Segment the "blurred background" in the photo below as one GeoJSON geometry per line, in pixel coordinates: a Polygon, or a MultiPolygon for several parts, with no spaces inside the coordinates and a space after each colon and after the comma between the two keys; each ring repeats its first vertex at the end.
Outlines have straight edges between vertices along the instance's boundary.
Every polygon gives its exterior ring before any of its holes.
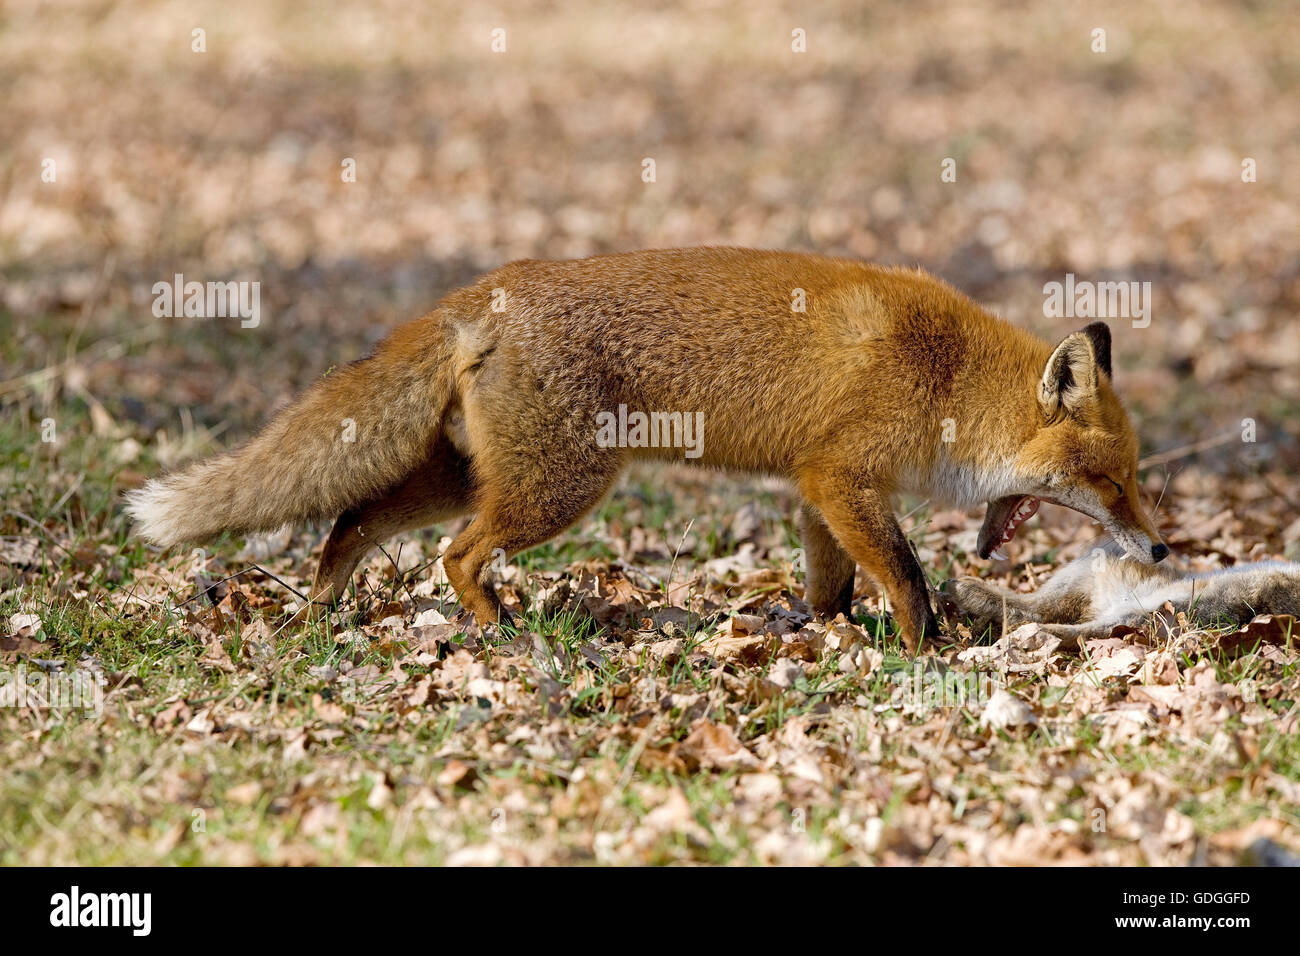
{"type": "Polygon", "coordinates": [[[0,394],[6,425],[7,484],[23,480],[43,420],[59,422],[59,448],[87,437],[123,485],[192,453],[243,438],[280,404],[331,366],[358,358],[393,325],[428,310],[442,293],[514,257],[566,257],[650,247],[720,243],[796,249],[923,266],[1014,322],[1056,339],[1087,321],[1044,316],[1043,284],[1065,278],[1151,282],[1154,299],[1149,328],[1113,321],[1118,385],[1157,464],[1147,480],[1176,545],[1242,557],[1294,550],[1300,538],[1297,427],[1300,410],[1300,79],[1300,6],[1265,2],[1076,3],[938,2],[787,4],[766,2],[465,4],[229,2],[14,2],[0,9],[0,394]],[[152,285],[179,272],[189,280],[260,281],[262,322],[154,317],[152,285]],[[956,182],[940,181],[943,160],[955,159],[956,182]],[[1241,441],[1243,419],[1254,421],[1256,442],[1241,441]],[[655,160],[655,182],[642,181],[644,159],[655,160]],[[1254,160],[1256,182],[1242,182],[1245,158],[1254,160]]]}

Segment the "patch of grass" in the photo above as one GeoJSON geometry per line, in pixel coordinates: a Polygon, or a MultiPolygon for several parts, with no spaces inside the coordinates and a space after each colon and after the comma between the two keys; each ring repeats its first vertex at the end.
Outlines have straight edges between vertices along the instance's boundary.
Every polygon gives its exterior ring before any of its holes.
{"type": "MultiPolygon", "coordinates": [[[[983,731],[973,710],[943,709],[943,732],[914,733],[927,716],[893,708],[898,683],[914,673],[892,619],[860,601],[854,623],[884,661],[864,679],[841,672],[831,651],[809,665],[791,690],[764,702],[737,697],[739,687],[768,673],[776,658],[723,672],[699,652],[727,615],[689,611],[683,618],[681,653],[659,661],[647,649],[665,636],[598,623],[572,605],[546,611],[529,599],[513,626],[493,631],[473,654],[493,683],[471,693],[469,671],[434,693],[416,689],[443,680],[452,654],[476,646],[462,627],[450,626],[445,644],[417,661],[404,635],[381,630],[380,618],[455,601],[445,582],[414,598],[431,571],[436,532],[424,537],[425,564],[399,576],[400,546],[368,562],[358,602],[304,624],[282,628],[285,588],[256,570],[225,582],[258,607],[213,606],[194,586],[189,554],[158,555],[131,538],[120,509],[114,438],[95,436],[75,402],[57,416],[78,426],[51,455],[32,451],[30,422],[0,426],[4,466],[15,476],[3,522],[6,535],[40,541],[39,561],[13,569],[0,598],[0,615],[37,614],[45,656],[70,669],[89,661],[113,682],[103,713],[0,710],[0,756],[10,771],[0,783],[0,861],[188,864],[218,862],[440,863],[472,850],[492,861],[616,859],[632,845],[645,861],[747,862],[772,854],[858,861],[868,839],[906,847],[915,803],[938,791],[952,814],[950,847],[963,850],[962,826],[1072,825],[1095,850],[1119,852],[1133,842],[1089,830],[1093,808],[1105,805],[1091,780],[1154,775],[1182,793],[1171,805],[1207,835],[1277,814],[1277,792],[1245,779],[1300,778],[1300,748],[1293,737],[1226,721],[1223,735],[1256,735],[1257,749],[1225,758],[1213,734],[1189,743],[1158,728],[1147,743],[1114,749],[1094,720],[1052,721],[1028,734],[983,731]],[[746,773],[663,770],[643,752],[684,746],[699,718],[734,725],[743,747],[769,748],[793,727],[820,753],[807,768],[833,758],[855,768],[834,793],[782,776],[778,797],[757,808],[746,803],[746,773]],[[916,769],[931,765],[938,739],[973,756],[954,766],[942,789],[916,769]],[[657,831],[669,793],[683,797],[690,819],[657,831]],[[1022,804],[1024,779],[1043,779],[1048,805],[1022,804]],[[475,695],[518,687],[514,705],[475,695]],[[543,696],[538,671],[561,688],[553,704],[543,696]],[[635,697],[648,684],[680,703],[635,697]]],[[[718,490],[632,482],[606,501],[580,530],[516,560],[525,597],[569,567],[603,563],[615,575],[613,535],[633,522],[659,521],[665,549],[660,565],[633,569],[644,601],[661,606],[686,582],[689,607],[706,598],[756,606],[787,593],[780,586],[719,592],[697,576],[703,561],[730,553],[724,520],[697,521],[691,555],[674,552],[689,519],[680,499],[718,490]]],[[[1219,682],[1266,688],[1266,711],[1283,722],[1299,699],[1297,665],[1246,655],[1207,655],[1219,682]]],[[[797,546],[789,498],[761,491],[759,540],[772,552],[797,546]]],[[[1070,693],[1025,675],[1010,688],[1050,714],[1069,707],[1070,693]]],[[[273,573],[294,585],[311,572],[310,539],[301,539],[290,556],[271,560],[273,573]]],[[[210,579],[248,568],[228,539],[205,552],[210,579]]],[[[734,508],[752,492],[742,481],[721,491],[734,508]]],[[[952,574],[954,557],[945,553],[932,571],[952,574]]]]}

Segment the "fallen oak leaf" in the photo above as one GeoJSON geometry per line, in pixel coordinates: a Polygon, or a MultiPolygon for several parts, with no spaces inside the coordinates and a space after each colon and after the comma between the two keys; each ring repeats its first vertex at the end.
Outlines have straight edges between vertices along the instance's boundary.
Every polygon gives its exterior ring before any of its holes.
{"type": "Polygon", "coordinates": [[[212,733],[215,729],[216,725],[211,716],[211,708],[205,708],[195,714],[185,725],[185,730],[200,736],[205,736],[212,733]]]}
{"type": "Polygon", "coordinates": [[[153,725],[156,730],[166,730],[179,723],[188,724],[193,715],[191,709],[183,698],[177,700],[154,716],[153,725]]]}
{"type": "Polygon", "coordinates": [[[1094,660],[1089,668],[1099,680],[1121,677],[1132,677],[1141,664],[1142,656],[1136,653],[1130,648],[1125,648],[1115,652],[1111,653],[1094,660]]]}
{"type": "Polygon", "coordinates": [[[436,781],[440,786],[464,789],[469,789],[478,776],[477,768],[457,758],[452,758],[438,775],[436,781]]]}
{"type": "Polygon", "coordinates": [[[729,630],[732,635],[739,635],[755,633],[761,630],[765,623],[764,617],[760,615],[738,613],[732,615],[720,630],[724,628],[729,630]]]}
{"type": "Polygon", "coordinates": [[[1037,725],[1039,719],[1027,703],[1004,689],[998,688],[985,704],[980,716],[980,726],[998,730],[1021,726],[1037,725]]]}
{"type": "Polygon", "coordinates": [[[227,673],[235,672],[236,668],[217,632],[195,614],[187,614],[187,629],[191,635],[204,645],[204,650],[199,662],[227,673]]]}
{"type": "Polygon", "coordinates": [[[17,635],[30,636],[42,629],[42,621],[38,615],[29,613],[16,613],[9,618],[9,627],[11,632],[17,635]]]}
{"type": "Polygon", "coordinates": [[[701,718],[692,724],[690,733],[682,743],[679,752],[683,757],[695,759],[702,768],[724,770],[731,769],[742,770],[751,770],[759,768],[759,761],[740,741],[731,727],[712,723],[706,718],[701,718]]]}
{"type": "Polygon", "coordinates": [[[318,718],[327,724],[341,724],[347,719],[347,711],[337,704],[326,700],[321,694],[317,693],[311,697],[311,706],[318,718]]]}
{"type": "Polygon", "coordinates": [[[766,658],[776,644],[776,637],[770,634],[755,633],[762,625],[762,619],[749,615],[735,615],[720,626],[717,633],[700,644],[700,650],[721,662],[738,662],[752,666],[766,658]]]}

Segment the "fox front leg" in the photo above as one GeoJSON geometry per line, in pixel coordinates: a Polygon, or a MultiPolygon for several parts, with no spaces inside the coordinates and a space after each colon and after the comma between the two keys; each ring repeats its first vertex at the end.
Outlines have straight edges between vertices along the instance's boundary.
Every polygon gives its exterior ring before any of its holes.
{"type": "Polygon", "coordinates": [[[900,629],[903,642],[909,653],[915,656],[926,637],[936,644],[942,636],[929,599],[929,589],[923,572],[889,505],[889,497],[852,472],[830,473],[820,471],[810,473],[800,482],[805,497],[819,511],[826,526],[843,547],[844,551],[883,586],[900,629]]]}
{"type": "Polygon", "coordinates": [[[806,579],[805,598],[817,614],[829,620],[842,613],[851,620],[854,578],[856,563],[835,538],[818,510],[810,504],[803,504],[800,513],[800,532],[806,558],[806,579]]]}

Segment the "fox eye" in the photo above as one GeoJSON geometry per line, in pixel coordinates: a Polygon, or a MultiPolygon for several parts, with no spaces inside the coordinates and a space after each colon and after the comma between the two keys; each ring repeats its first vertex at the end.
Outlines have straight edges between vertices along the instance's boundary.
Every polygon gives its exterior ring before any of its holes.
{"type": "Polygon", "coordinates": [[[1121,497],[1123,496],[1124,492],[1122,485],[1118,482],[1113,479],[1107,478],[1107,479],[1114,487],[1118,495],[1121,497]]]}

